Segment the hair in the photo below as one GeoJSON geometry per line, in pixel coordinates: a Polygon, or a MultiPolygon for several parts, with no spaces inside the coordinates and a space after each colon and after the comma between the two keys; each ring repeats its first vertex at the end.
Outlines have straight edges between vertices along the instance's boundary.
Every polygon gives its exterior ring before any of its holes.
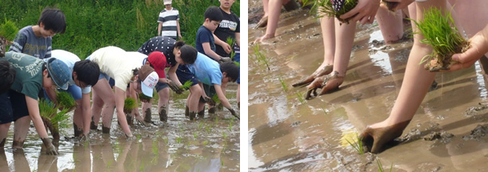
{"type": "MultiPolygon", "coordinates": [[[[136,77],[134,76],[138,75],[139,71],[140,68],[136,68],[132,70],[133,76],[130,78],[136,77]]],[[[141,81],[138,76],[137,80],[137,82],[141,82],[141,81]]]]}
{"type": "Polygon", "coordinates": [[[225,62],[220,64],[220,69],[222,73],[225,72],[228,74],[226,76],[231,78],[232,81],[230,82],[235,82],[239,76],[239,67],[233,62],[225,62]]]}
{"type": "Polygon", "coordinates": [[[66,26],[66,22],[64,13],[60,10],[55,8],[46,7],[41,14],[37,24],[40,25],[41,21],[44,25],[44,29],[47,30],[52,30],[53,32],[62,34],[65,32],[66,26]]]}
{"type": "Polygon", "coordinates": [[[14,68],[12,67],[8,61],[4,59],[0,59],[0,78],[2,78],[0,81],[0,94],[2,94],[8,91],[15,80],[16,72],[14,68]]]}
{"type": "Polygon", "coordinates": [[[205,19],[207,19],[207,18],[211,21],[220,21],[218,22],[222,21],[223,17],[223,16],[220,9],[218,9],[220,8],[215,6],[211,6],[207,8],[204,14],[205,19]]]}
{"type": "Polygon", "coordinates": [[[177,41],[176,43],[175,41],[174,48],[181,49],[181,47],[185,45],[185,42],[183,41],[177,41]]]}
{"type": "Polygon", "coordinates": [[[184,45],[179,49],[181,53],[181,57],[183,61],[187,64],[193,64],[195,61],[197,57],[198,51],[193,47],[188,45],[184,45]]]}
{"type": "Polygon", "coordinates": [[[98,82],[98,80],[100,73],[100,69],[98,64],[89,60],[83,60],[79,61],[74,64],[73,71],[77,73],[77,78],[78,80],[83,82],[88,85],[93,86],[98,82]]]}

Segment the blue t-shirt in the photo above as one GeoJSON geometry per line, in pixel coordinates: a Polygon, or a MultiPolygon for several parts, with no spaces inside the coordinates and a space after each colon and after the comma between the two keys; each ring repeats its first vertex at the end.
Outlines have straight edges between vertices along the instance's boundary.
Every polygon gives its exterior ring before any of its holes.
{"type": "Polygon", "coordinates": [[[198,53],[196,60],[194,64],[187,65],[187,66],[190,71],[190,72],[194,74],[198,81],[208,85],[212,85],[214,84],[221,85],[221,83],[223,76],[220,70],[220,64],[205,55],[201,53],[198,53]]]}
{"type": "Polygon", "coordinates": [[[203,48],[202,43],[204,43],[208,42],[210,45],[211,50],[215,52],[216,50],[215,41],[213,35],[213,33],[208,29],[202,25],[198,30],[197,33],[196,38],[195,47],[198,51],[199,52],[205,55],[206,55],[203,48]]]}
{"type": "Polygon", "coordinates": [[[40,59],[43,59],[51,57],[52,43],[52,37],[49,37],[45,38],[41,36],[42,37],[37,37],[34,32],[32,28],[32,26],[27,26],[19,30],[19,31],[16,36],[12,45],[9,50],[10,51],[27,54],[36,57],[40,59]]]}

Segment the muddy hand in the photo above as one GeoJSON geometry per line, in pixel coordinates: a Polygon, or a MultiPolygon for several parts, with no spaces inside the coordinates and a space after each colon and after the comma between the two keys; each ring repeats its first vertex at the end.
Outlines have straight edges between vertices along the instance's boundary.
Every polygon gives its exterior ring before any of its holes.
{"type": "Polygon", "coordinates": [[[229,57],[221,57],[221,60],[220,58],[219,63],[232,62],[232,59],[229,57]]]}
{"type": "Polygon", "coordinates": [[[49,138],[42,138],[44,139],[40,139],[43,141],[44,145],[46,148],[46,154],[51,155],[57,155],[59,154],[55,146],[54,146],[49,138]]]}
{"type": "Polygon", "coordinates": [[[231,114],[239,120],[240,120],[240,118],[237,114],[234,109],[230,108],[228,109],[231,113],[231,114]]]}
{"type": "Polygon", "coordinates": [[[293,84],[292,86],[295,87],[303,86],[312,82],[317,78],[321,76],[327,75],[331,73],[333,69],[333,66],[331,65],[329,65],[324,67],[318,71],[313,73],[313,74],[306,78],[298,82],[293,84]]]}
{"type": "Polygon", "coordinates": [[[400,137],[403,131],[406,127],[409,124],[410,120],[402,122],[390,126],[374,128],[370,125],[363,131],[359,137],[360,141],[362,142],[363,148],[365,152],[378,153],[382,152],[385,148],[385,144],[386,145],[390,142],[392,142],[395,138],[400,137]]]}
{"type": "Polygon", "coordinates": [[[216,103],[212,98],[208,97],[204,97],[204,100],[211,106],[215,106],[216,104],[216,103]]]}
{"type": "Polygon", "coordinates": [[[318,88],[322,88],[322,84],[324,80],[325,82],[326,76],[320,76],[322,77],[318,77],[314,79],[312,83],[307,86],[307,88],[308,90],[305,98],[308,100],[313,97],[318,95],[316,91],[318,88]],[[314,94],[313,96],[311,95],[312,93],[314,94]]]}
{"type": "Polygon", "coordinates": [[[170,80],[167,81],[169,81],[168,84],[171,89],[178,94],[181,94],[185,91],[181,88],[179,87],[181,86],[177,86],[179,85],[175,83],[170,80]]]}

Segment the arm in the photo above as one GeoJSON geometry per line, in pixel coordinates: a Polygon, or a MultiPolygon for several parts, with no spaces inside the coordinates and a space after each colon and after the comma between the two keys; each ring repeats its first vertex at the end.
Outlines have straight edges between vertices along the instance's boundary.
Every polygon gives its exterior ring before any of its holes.
{"type": "Polygon", "coordinates": [[[179,20],[177,20],[177,30],[179,39],[182,39],[182,35],[181,34],[179,20]]]}
{"type": "Polygon", "coordinates": [[[220,46],[224,49],[226,53],[231,53],[232,48],[231,45],[228,45],[227,42],[225,42],[220,39],[214,34],[213,35],[215,41],[215,45],[216,44],[220,46]]]}
{"type": "Polygon", "coordinates": [[[216,84],[214,84],[214,87],[216,91],[218,97],[224,107],[228,109],[232,109],[232,108],[228,100],[225,96],[220,85],[216,84]]]}
{"type": "Polygon", "coordinates": [[[170,67],[169,71],[168,69],[169,78],[174,82],[181,86],[182,85],[183,85],[179,80],[176,74],[176,71],[178,67],[179,63],[178,63],[174,66],[170,67]]]}
{"type": "Polygon", "coordinates": [[[91,119],[92,113],[91,115],[90,93],[86,93],[82,94],[82,105],[83,123],[83,135],[87,137],[90,131],[90,125],[91,119]]]}
{"type": "Polygon", "coordinates": [[[202,46],[206,55],[218,61],[221,60],[222,57],[215,52],[210,48],[210,43],[208,42],[204,42],[206,43],[202,43],[202,46]]]}
{"type": "Polygon", "coordinates": [[[347,19],[352,18],[348,21],[350,22],[355,22],[360,20],[361,24],[372,23],[373,21],[380,4],[380,0],[359,0],[359,1],[355,8],[354,8],[345,14],[341,15],[340,18],[343,19],[347,19]]]}
{"type": "Polygon", "coordinates": [[[235,34],[237,47],[238,45],[240,48],[240,32],[236,32],[235,34]]]}
{"type": "Polygon", "coordinates": [[[55,146],[53,145],[51,141],[48,137],[47,132],[41,117],[38,104],[38,100],[32,98],[27,96],[25,96],[27,106],[29,113],[30,118],[31,118],[34,125],[39,136],[43,142],[43,143],[46,148],[46,153],[52,155],[57,155],[58,153],[55,146]]]}
{"type": "Polygon", "coordinates": [[[157,36],[160,36],[161,35],[162,23],[163,22],[159,22],[158,28],[158,32],[157,36]]]}

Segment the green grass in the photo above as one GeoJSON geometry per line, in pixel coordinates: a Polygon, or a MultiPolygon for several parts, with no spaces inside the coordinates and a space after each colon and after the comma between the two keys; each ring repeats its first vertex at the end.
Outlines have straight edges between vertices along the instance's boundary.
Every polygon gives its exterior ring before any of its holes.
{"type": "Polygon", "coordinates": [[[430,8],[424,12],[424,19],[421,21],[412,20],[418,28],[419,32],[413,34],[422,34],[425,38],[420,42],[427,44],[433,48],[433,52],[430,54],[423,57],[420,64],[427,62],[426,66],[429,67],[429,70],[434,71],[437,69],[435,66],[431,66],[431,60],[434,60],[441,69],[447,69],[450,65],[451,61],[451,57],[453,54],[462,52],[465,48],[469,47],[469,43],[463,38],[455,26],[455,24],[450,12],[444,14],[440,9],[434,8],[430,8]]]}
{"type": "Polygon", "coordinates": [[[346,140],[349,144],[351,146],[361,155],[365,153],[364,152],[362,142],[357,134],[356,135],[355,140],[351,140],[347,139],[346,140]]]}
{"type": "Polygon", "coordinates": [[[268,62],[268,61],[265,55],[260,51],[259,44],[255,44],[255,46],[253,48],[254,52],[254,56],[256,57],[258,62],[260,63],[264,63],[268,70],[270,70],[270,68],[268,62]]]}

